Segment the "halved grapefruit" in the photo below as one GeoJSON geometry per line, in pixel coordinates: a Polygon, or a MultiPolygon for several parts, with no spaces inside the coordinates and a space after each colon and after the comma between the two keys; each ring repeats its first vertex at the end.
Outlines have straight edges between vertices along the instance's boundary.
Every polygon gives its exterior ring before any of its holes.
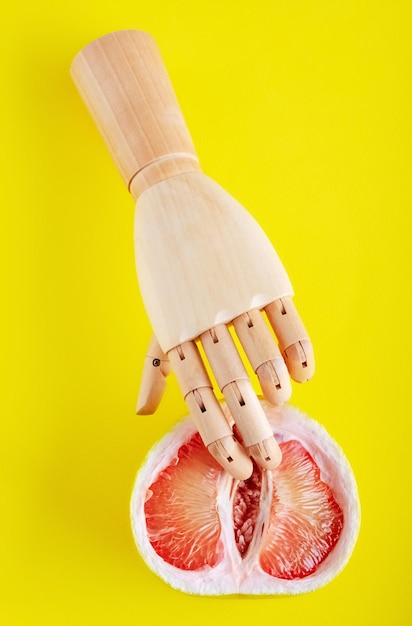
{"type": "Polygon", "coordinates": [[[131,502],[132,527],[137,547],[149,567],[174,588],[188,593],[204,595],[261,594],[270,595],[297,594],[315,590],[332,580],[347,563],[357,539],[360,521],[360,508],[357,488],[353,472],[341,449],[322,426],[291,406],[274,407],[261,400],[282,452],[282,462],[276,470],[263,472],[255,467],[252,477],[245,481],[235,480],[222,470],[205,448],[191,420],[185,418],[152,449],[137,475],[131,502]]]}

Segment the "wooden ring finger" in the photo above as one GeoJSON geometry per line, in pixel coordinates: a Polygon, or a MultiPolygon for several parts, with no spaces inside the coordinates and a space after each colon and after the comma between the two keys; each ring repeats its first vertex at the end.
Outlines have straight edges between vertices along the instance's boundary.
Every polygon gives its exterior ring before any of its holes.
{"type": "Polygon", "coordinates": [[[232,321],[237,335],[252,366],[259,379],[263,394],[270,403],[280,405],[289,399],[292,391],[289,374],[284,360],[272,334],[258,309],[254,309],[239,316],[232,321]]]}

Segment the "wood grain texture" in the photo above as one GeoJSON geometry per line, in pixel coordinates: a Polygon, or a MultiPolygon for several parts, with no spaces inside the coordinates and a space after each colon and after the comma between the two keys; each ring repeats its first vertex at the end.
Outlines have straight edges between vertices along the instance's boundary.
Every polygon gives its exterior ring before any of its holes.
{"type": "Polygon", "coordinates": [[[135,243],[137,274],[144,303],[155,334],[164,353],[184,342],[198,338],[201,333],[217,325],[230,323],[234,318],[251,309],[260,309],[276,299],[292,295],[292,288],[282,264],[265,234],[248,212],[217,184],[201,172],[191,138],[158,48],[151,35],[138,31],[118,31],[104,36],[85,47],[73,60],[71,72],[78,89],[106,143],[126,185],[137,200],[135,218],[135,243]]]}
{"type": "Polygon", "coordinates": [[[165,66],[157,45],[150,35],[140,31],[130,30],[110,33],[92,42],[77,54],[71,65],[71,74],[76,86],[105,142],[110,153],[128,189],[141,173],[143,179],[135,182],[134,196],[154,180],[153,170],[146,185],[143,170],[158,161],[160,168],[158,178],[163,179],[171,167],[174,174],[183,171],[200,169],[195,149],[165,66]]]}
{"type": "Polygon", "coordinates": [[[147,312],[160,345],[165,352],[176,345],[198,337],[201,333],[219,324],[228,323],[244,312],[256,308],[260,309],[274,300],[294,294],[286,272],[271,243],[253,217],[229,194],[204,174],[191,172],[167,179],[144,192],[137,202],[135,216],[135,248],[137,272],[140,288],[147,312]]]}
{"type": "MultiPolygon", "coordinates": [[[[119,31],[95,41],[78,54],[72,65],[72,74],[79,91],[104,139],[125,183],[136,202],[134,229],[136,267],[142,298],[155,335],[149,351],[157,356],[145,370],[144,385],[139,397],[138,410],[144,413],[155,410],[165,387],[164,377],[172,367],[203,441],[215,458],[236,478],[245,479],[252,471],[251,455],[262,468],[273,469],[280,463],[281,454],[227,326],[246,312],[255,317],[257,341],[244,332],[245,346],[255,370],[264,369],[260,374],[268,396],[277,399],[288,391],[276,366],[280,354],[263,321],[256,322],[262,308],[282,298],[286,299],[293,295],[292,287],[282,263],[264,232],[248,212],[227,192],[202,172],[181,111],[156,44],[148,34],[135,31],[119,31]],[[196,343],[201,340],[207,357],[247,451],[232,436],[231,426],[224,416],[196,343]]],[[[289,325],[283,334],[289,339],[289,325]]]]}

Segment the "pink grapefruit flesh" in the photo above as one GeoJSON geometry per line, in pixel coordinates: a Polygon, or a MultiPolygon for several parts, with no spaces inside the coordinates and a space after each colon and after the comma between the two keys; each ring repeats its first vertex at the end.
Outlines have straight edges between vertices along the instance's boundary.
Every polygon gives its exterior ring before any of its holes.
{"type": "Polygon", "coordinates": [[[178,568],[185,570],[196,570],[205,566],[214,567],[218,562],[221,549],[220,544],[220,525],[218,512],[216,507],[217,491],[221,469],[201,442],[200,436],[196,433],[191,439],[178,450],[177,456],[170,465],[159,474],[147,491],[144,510],[148,536],[153,549],[162,559],[178,568]]]}
{"type": "Polygon", "coordinates": [[[319,424],[291,407],[275,408],[261,401],[282,451],[282,462],[276,470],[263,472],[255,466],[252,476],[245,481],[236,481],[222,470],[203,445],[190,420],[184,420],[153,449],[138,474],[131,504],[132,523],[137,546],[148,565],[169,584],[183,591],[205,595],[230,594],[294,594],[313,590],[329,582],[345,565],[355,544],[359,527],[359,504],[356,486],[352,471],[340,448],[319,424]]]}

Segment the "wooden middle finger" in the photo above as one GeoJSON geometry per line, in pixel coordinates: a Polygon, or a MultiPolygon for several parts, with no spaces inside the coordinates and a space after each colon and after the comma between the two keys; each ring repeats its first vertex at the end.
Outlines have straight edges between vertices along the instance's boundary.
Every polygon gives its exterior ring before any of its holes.
{"type": "Polygon", "coordinates": [[[230,411],[241,435],[244,445],[259,465],[267,469],[274,469],[280,463],[281,457],[280,449],[274,438],[273,434],[262,407],[253,389],[244,366],[229,331],[223,323],[204,333],[199,337],[220,389],[224,395],[230,411]]]}
{"type": "Polygon", "coordinates": [[[191,341],[184,343],[169,351],[168,355],[172,365],[181,390],[188,406],[191,416],[195,423],[203,442],[217,462],[234,477],[243,480],[251,475],[253,467],[250,457],[234,437],[231,424],[227,421],[220,404],[214,394],[211,382],[195,342],[191,341]]]}

